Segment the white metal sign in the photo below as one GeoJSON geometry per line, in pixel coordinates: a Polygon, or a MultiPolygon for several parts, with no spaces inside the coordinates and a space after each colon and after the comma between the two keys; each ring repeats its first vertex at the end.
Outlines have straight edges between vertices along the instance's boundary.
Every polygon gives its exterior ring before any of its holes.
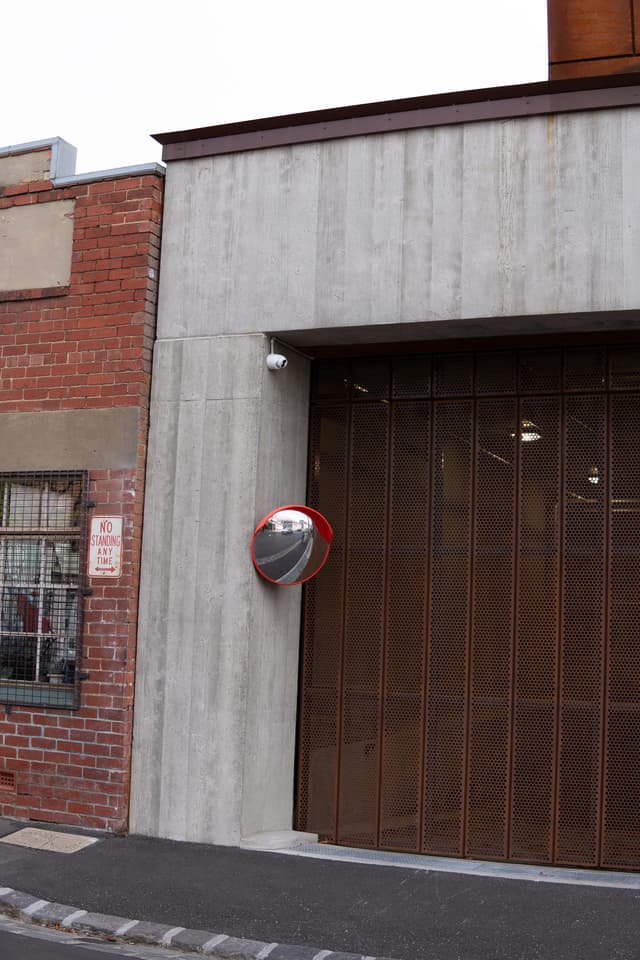
{"type": "Polygon", "coordinates": [[[118,578],[121,574],[122,532],[123,516],[93,516],[91,520],[89,547],[88,576],[93,577],[107,577],[118,578]]]}

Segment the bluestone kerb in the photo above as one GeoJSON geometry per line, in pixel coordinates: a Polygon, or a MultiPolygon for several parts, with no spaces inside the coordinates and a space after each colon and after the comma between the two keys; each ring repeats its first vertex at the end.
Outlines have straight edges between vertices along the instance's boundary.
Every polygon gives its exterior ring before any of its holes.
{"type": "Polygon", "coordinates": [[[376,958],[358,954],[337,952],[314,947],[247,940],[209,931],[187,929],[182,927],[90,912],[73,906],[47,901],[9,887],[0,887],[0,914],[30,922],[84,934],[93,934],[107,939],[130,943],[141,943],[189,951],[221,960],[390,960],[390,958],[376,958]]]}

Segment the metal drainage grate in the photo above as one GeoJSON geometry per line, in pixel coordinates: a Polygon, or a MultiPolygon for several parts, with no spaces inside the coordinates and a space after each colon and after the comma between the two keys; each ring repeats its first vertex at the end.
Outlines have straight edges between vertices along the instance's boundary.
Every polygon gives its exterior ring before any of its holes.
{"type": "Polygon", "coordinates": [[[0,791],[5,791],[14,792],[16,784],[15,781],[15,773],[7,771],[0,771],[0,791]]]}

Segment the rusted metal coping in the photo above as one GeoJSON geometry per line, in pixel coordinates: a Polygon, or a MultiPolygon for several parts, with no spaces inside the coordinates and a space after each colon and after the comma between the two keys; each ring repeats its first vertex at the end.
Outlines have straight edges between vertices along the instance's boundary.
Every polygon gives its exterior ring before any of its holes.
{"type": "Polygon", "coordinates": [[[462,123],[618,107],[640,104],[640,72],[605,77],[592,77],[481,89],[328,109],[152,135],[164,147],[162,159],[167,162],[253,150],[372,134],[462,123]]]}

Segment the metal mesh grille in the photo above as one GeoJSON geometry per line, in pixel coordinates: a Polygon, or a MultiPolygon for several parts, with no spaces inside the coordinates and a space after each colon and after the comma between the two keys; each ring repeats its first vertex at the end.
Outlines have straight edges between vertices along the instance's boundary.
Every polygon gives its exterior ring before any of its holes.
{"type": "Polygon", "coordinates": [[[605,797],[602,860],[604,865],[615,867],[639,866],[640,862],[640,632],[639,628],[640,538],[640,450],[637,439],[640,428],[640,396],[613,396],[611,400],[611,480],[609,628],[605,761],[605,797]]]}
{"type": "Polygon", "coordinates": [[[388,405],[364,404],[352,408],[351,456],[348,543],[346,569],[345,633],[343,659],[342,722],[338,841],[348,845],[372,846],[377,843],[381,686],[386,557],[387,452],[388,405]]]}
{"type": "Polygon", "coordinates": [[[449,354],[435,357],[433,361],[434,377],[434,396],[439,397],[470,395],[473,390],[473,356],[469,354],[449,354]]]}
{"type": "Polygon", "coordinates": [[[600,348],[598,349],[566,351],[564,361],[564,390],[572,392],[599,391],[606,389],[606,349],[600,348]]]}
{"type": "Polygon", "coordinates": [[[535,351],[520,351],[519,358],[519,388],[521,394],[556,392],[560,389],[561,360],[561,352],[556,350],[545,350],[535,351]]]}
{"type": "Polygon", "coordinates": [[[464,783],[465,714],[471,544],[469,517],[471,497],[471,403],[442,402],[434,405],[433,491],[431,517],[432,534],[430,626],[427,697],[427,712],[423,846],[435,853],[454,855],[461,853],[462,835],[462,807],[464,783]]]}
{"type": "Polygon", "coordinates": [[[351,387],[353,400],[371,400],[377,398],[386,398],[389,393],[389,365],[386,361],[374,362],[363,363],[354,362],[352,366],[351,387]]]}
{"type": "Polygon", "coordinates": [[[431,359],[427,357],[399,359],[394,362],[392,370],[393,378],[392,397],[397,398],[414,398],[429,397],[431,393],[431,359]]]}
{"type": "Polygon", "coordinates": [[[475,543],[473,589],[473,629],[472,633],[466,855],[485,858],[503,858],[506,853],[508,815],[509,757],[511,726],[510,704],[513,665],[515,517],[513,507],[516,491],[516,445],[517,403],[513,400],[484,400],[478,403],[477,415],[475,543]]]}
{"type": "Polygon", "coordinates": [[[417,852],[420,848],[420,815],[422,770],[425,649],[424,643],[428,568],[428,529],[431,404],[415,403],[397,404],[392,413],[392,449],[387,578],[387,610],[384,683],[383,741],[381,765],[380,847],[417,852]]]}
{"type": "Polygon", "coordinates": [[[609,383],[611,390],[640,390],[640,349],[636,346],[612,349],[609,355],[609,383]]]}
{"type": "Polygon", "coordinates": [[[298,791],[298,825],[340,843],[426,853],[630,869],[640,869],[640,485],[640,351],[633,346],[507,351],[323,364],[323,377],[316,376],[311,437],[310,502],[328,515],[337,535],[327,568],[305,588],[305,621],[298,791]],[[350,402],[335,404],[336,393],[355,383],[350,402]]]}
{"type": "Polygon", "coordinates": [[[81,606],[84,475],[76,472],[43,474],[21,473],[0,474],[0,702],[42,703],[68,705],[68,689],[75,687],[81,631],[81,606]]]}
{"type": "Polygon", "coordinates": [[[559,400],[545,399],[523,401],[518,422],[522,438],[535,425],[536,440],[521,441],[519,508],[519,529],[514,730],[512,767],[511,858],[547,862],[551,861],[557,655],[559,599],[558,595],[559,531],[558,502],[559,493],[560,417],[559,400]]]}
{"type": "Polygon", "coordinates": [[[492,351],[478,354],[476,361],[476,388],[478,395],[507,395],[516,393],[517,372],[516,367],[516,355],[509,353],[492,351]]]}
{"type": "Polygon", "coordinates": [[[604,397],[567,398],[565,421],[565,455],[564,564],[560,677],[559,734],[556,860],[561,863],[596,864],[598,859],[597,839],[599,824],[600,790],[600,767],[602,751],[602,688],[604,655],[605,547],[605,448],[606,402],[604,397]]]}
{"type": "Polygon", "coordinates": [[[350,383],[348,363],[325,363],[319,362],[314,367],[312,384],[313,396],[317,399],[342,399],[347,397],[350,383]]]}
{"type": "Polygon", "coordinates": [[[308,495],[321,512],[332,517],[335,537],[321,577],[308,581],[305,598],[304,625],[306,638],[302,667],[302,705],[300,731],[298,814],[301,821],[315,823],[314,829],[322,838],[335,836],[335,810],[337,790],[339,707],[344,607],[344,569],[346,522],[348,409],[344,406],[330,406],[312,411],[310,435],[311,458],[308,495]]]}

